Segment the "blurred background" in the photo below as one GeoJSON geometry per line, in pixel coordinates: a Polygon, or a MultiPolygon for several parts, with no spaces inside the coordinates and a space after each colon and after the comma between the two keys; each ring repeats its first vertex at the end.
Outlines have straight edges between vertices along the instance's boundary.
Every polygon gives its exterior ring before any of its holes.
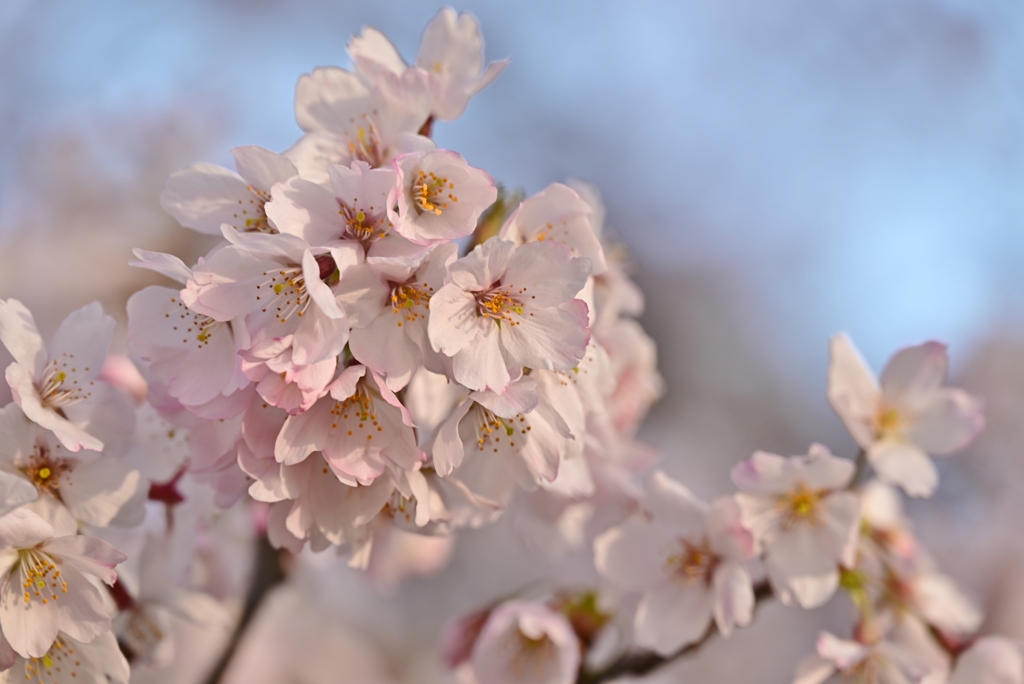
{"type": "MultiPolygon", "coordinates": [[[[665,469],[706,498],[729,491],[728,469],[756,449],[799,454],[814,440],[850,456],[855,448],[824,400],[828,336],[847,330],[877,370],[895,348],[935,338],[950,343],[957,383],[987,398],[990,428],[972,450],[942,463],[943,481],[937,498],[910,506],[920,532],[952,575],[991,610],[987,628],[1024,638],[1024,548],[1018,526],[1024,515],[1024,177],[1024,5],[1006,0],[867,0],[842,4],[794,0],[491,2],[467,0],[456,7],[480,18],[490,60],[511,56],[512,64],[457,122],[435,126],[435,139],[508,186],[536,192],[551,182],[577,176],[598,186],[607,204],[609,227],[631,251],[635,277],[648,296],[643,324],[656,340],[668,391],[641,434],[665,454],[665,469]]],[[[25,300],[48,334],[68,311],[96,298],[122,320],[126,297],[155,278],[126,267],[133,245],[194,259],[206,245],[161,212],[157,196],[168,173],[198,160],[231,166],[230,146],[253,144],[283,151],[299,137],[291,100],[298,75],[320,65],[349,65],[343,47],[367,23],[384,30],[410,60],[437,5],[416,0],[93,0],[3,0],[0,4],[0,296],[25,300]]],[[[367,683],[384,671],[405,681],[429,681],[438,625],[454,615],[563,570],[558,563],[517,551],[507,523],[460,539],[448,572],[405,585],[390,597],[378,597],[364,581],[334,567],[309,581],[327,583],[339,634],[360,633],[325,651],[351,660],[367,640],[381,657],[365,666],[367,683]]],[[[749,682],[751,662],[758,662],[758,682],[785,682],[821,627],[839,623],[834,605],[809,614],[770,605],[754,627],[661,675],[657,681],[749,682]]],[[[190,671],[162,681],[197,681],[206,665],[197,655],[190,671]]],[[[582,561],[574,566],[581,582],[592,578],[582,561]]],[[[281,610],[305,611],[285,595],[281,610]]],[[[139,671],[139,681],[158,681],[161,675],[139,671]]]]}

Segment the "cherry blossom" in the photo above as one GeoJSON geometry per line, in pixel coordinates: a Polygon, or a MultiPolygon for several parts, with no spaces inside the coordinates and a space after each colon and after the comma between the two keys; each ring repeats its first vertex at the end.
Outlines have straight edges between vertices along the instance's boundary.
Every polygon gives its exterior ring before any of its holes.
{"type": "Polygon", "coordinates": [[[102,540],[81,535],[54,537],[54,529],[40,517],[22,508],[0,517],[0,549],[3,583],[0,589],[0,626],[12,649],[24,657],[43,658],[50,649],[60,630],[78,641],[89,642],[110,629],[110,619],[103,607],[98,589],[84,575],[92,575],[112,586],[117,578],[113,568],[127,557],[102,540]]]}
{"type": "Polygon", "coordinates": [[[522,367],[564,370],[574,367],[584,355],[590,338],[586,304],[574,298],[586,282],[590,266],[586,259],[575,258],[566,246],[555,243],[532,243],[516,247],[510,242],[492,238],[449,267],[449,282],[432,297],[428,333],[433,348],[451,358],[454,380],[471,389],[501,392],[522,373],[522,367]]]}
{"type": "Polygon", "coordinates": [[[580,646],[566,617],[541,604],[522,601],[508,601],[491,612],[474,645],[470,662],[472,670],[480,684],[519,684],[526,681],[542,684],[573,684],[580,661],[580,646]]]}
{"type": "Polygon", "coordinates": [[[605,533],[595,541],[595,563],[602,575],[615,585],[628,590],[644,592],[634,623],[636,644],[666,655],[701,638],[713,617],[721,634],[728,636],[735,626],[745,626],[751,621],[754,597],[751,579],[743,563],[754,557],[755,546],[752,534],[740,525],[740,509],[732,498],[721,498],[709,506],[696,499],[685,487],[659,471],[649,481],[644,501],[651,518],[629,521],[605,533]]]}
{"type": "Polygon", "coordinates": [[[502,226],[499,237],[520,244],[529,242],[550,240],[564,243],[572,249],[574,254],[591,260],[593,276],[601,275],[606,268],[603,248],[591,222],[592,209],[590,204],[578,195],[572,188],[560,183],[553,183],[539,193],[523,201],[502,226]]]}
{"type": "Polygon", "coordinates": [[[202,233],[220,236],[222,225],[226,224],[241,232],[277,233],[277,229],[265,211],[265,205],[270,199],[272,186],[299,174],[295,165],[286,157],[257,146],[232,148],[238,173],[207,163],[196,164],[172,174],[167,181],[160,198],[161,206],[182,225],[202,233]]]}
{"type": "Polygon", "coordinates": [[[395,186],[397,177],[394,167],[372,168],[365,161],[355,160],[349,166],[333,165],[328,168],[330,189],[299,177],[278,185],[272,191],[272,199],[267,205],[266,210],[283,232],[302,237],[309,245],[328,248],[344,242],[359,246],[363,256],[371,260],[413,258],[424,251],[423,246],[410,242],[393,228],[388,212],[388,197],[395,186]]]}
{"type": "MultiPolygon", "coordinates": [[[[494,80],[508,64],[508,60],[493,62],[484,67],[483,42],[478,23],[472,15],[464,12],[459,14],[447,7],[441,9],[424,31],[415,65],[427,73],[432,115],[439,119],[449,121],[457,119],[464,111],[470,98],[494,80]]],[[[360,72],[372,78],[384,72],[400,75],[409,68],[393,44],[377,29],[367,27],[349,42],[348,49],[360,72]]]]}
{"type": "Polygon", "coordinates": [[[396,231],[412,242],[429,245],[465,237],[472,233],[480,216],[497,198],[497,190],[492,179],[486,172],[469,166],[459,153],[444,150],[405,154],[394,161],[397,172],[396,184],[388,198],[388,215],[396,231]]]}
{"type": "Polygon", "coordinates": [[[0,649],[0,661],[9,663],[9,668],[0,674],[0,681],[12,684],[16,682],[50,682],[64,684],[79,682],[86,684],[129,684],[129,665],[112,633],[106,632],[87,643],[75,639],[64,633],[59,633],[45,653],[38,657],[22,656],[11,651],[4,653],[0,649]]]}
{"type": "Polygon", "coordinates": [[[899,351],[888,361],[878,382],[848,337],[838,334],[830,341],[831,361],[829,371],[829,401],[859,445],[865,450],[869,461],[881,480],[901,487],[912,496],[930,496],[938,484],[938,474],[928,454],[945,455],[962,448],[972,441],[984,424],[980,401],[963,390],[943,387],[948,371],[948,358],[945,345],[931,342],[899,351]]]}
{"type": "Polygon", "coordinates": [[[817,641],[817,655],[804,660],[800,665],[793,684],[822,684],[836,673],[840,673],[845,681],[852,681],[867,684],[923,684],[942,680],[943,673],[921,661],[913,651],[900,644],[884,640],[871,644],[866,644],[840,639],[827,632],[822,632],[817,641]]]}
{"type": "Polygon", "coordinates": [[[114,320],[103,313],[101,306],[95,302],[73,312],[63,322],[54,335],[48,348],[44,346],[31,313],[17,300],[0,300],[0,339],[16,360],[6,369],[6,377],[15,401],[30,420],[53,432],[69,451],[84,449],[103,450],[103,443],[82,424],[90,422],[90,411],[104,412],[104,408],[91,401],[97,388],[95,380],[101,371],[112,338],[114,320]]]}
{"type": "Polygon", "coordinates": [[[853,462],[835,457],[822,445],[813,445],[807,456],[784,457],[759,451],[732,470],[733,483],[742,491],[735,496],[742,512],[741,523],[753,533],[756,542],[765,553],[765,563],[773,588],[785,604],[795,600],[801,607],[812,608],[821,605],[831,597],[839,583],[838,565],[849,567],[854,564],[859,520],[859,500],[855,493],[844,491],[854,475],[853,462]]]}

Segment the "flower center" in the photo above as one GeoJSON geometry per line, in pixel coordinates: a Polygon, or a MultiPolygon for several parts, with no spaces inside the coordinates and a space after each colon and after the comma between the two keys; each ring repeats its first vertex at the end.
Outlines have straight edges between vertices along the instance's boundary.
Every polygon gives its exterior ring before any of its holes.
{"type": "MultiPolygon", "coordinates": [[[[263,293],[257,294],[256,299],[262,301],[264,297],[270,299],[261,311],[266,312],[271,311],[278,322],[286,323],[293,314],[301,318],[309,304],[310,297],[307,290],[302,268],[297,266],[292,266],[276,271],[267,271],[262,274],[271,277],[255,287],[263,293]]],[[[325,268],[321,264],[321,271],[325,268]]]]}
{"type": "Polygon", "coordinates": [[[23,597],[26,604],[38,599],[44,604],[57,600],[60,594],[67,594],[67,585],[61,576],[61,572],[49,556],[33,549],[19,551],[19,567],[22,579],[23,597]]]}
{"type": "Polygon", "coordinates": [[[350,239],[358,242],[367,248],[374,242],[387,236],[390,229],[390,224],[387,220],[385,212],[374,212],[375,208],[371,206],[368,210],[354,208],[343,202],[339,202],[339,213],[343,218],[345,222],[341,239],[350,239]]]}
{"type": "Polygon", "coordinates": [[[787,529],[800,522],[804,521],[814,524],[818,521],[820,502],[826,492],[819,490],[812,490],[803,483],[799,483],[793,491],[780,498],[778,505],[784,516],[784,525],[787,529]]]}
{"type": "Polygon", "coordinates": [[[78,671],[81,667],[81,661],[75,658],[75,649],[58,637],[47,653],[40,658],[26,658],[24,669],[24,683],[31,684],[36,681],[40,684],[58,681],[74,681],[77,677],[78,671]],[[64,680],[64,670],[70,675],[71,679],[64,680]]]}
{"type": "MultiPolygon", "coordinates": [[[[245,216],[244,223],[244,232],[257,233],[276,234],[279,232],[269,224],[269,220],[265,212],[265,205],[271,198],[271,193],[257,189],[251,185],[247,188],[254,195],[256,199],[249,202],[253,205],[250,209],[243,209],[241,213],[245,216]],[[251,209],[253,215],[249,215],[251,209]]],[[[242,199],[238,201],[242,204],[242,199]]]]}
{"type": "MultiPolygon", "coordinates": [[[[78,371],[78,367],[70,367],[71,375],[67,372],[69,366],[73,361],[73,355],[63,355],[59,363],[55,358],[44,370],[42,379],[39,385],[39,392],[43,405],[53,409],[57,409],[77,403],[88,397],[90,393],[79,387],[79,381],[75,375],[78,371]]],[[[90,371],[86,366],[85,371],[90,371]]]]}
{"type": "Polygon", "coordinates": [[[67,460],[53,456],[47,447],[42,445],[36,445],[27,465],[22,470],[35,486],[39,492],[46,492],[58,499],[62,475],[71,470],[71,466],[67,460]]]}
{"type": "Polygon", "coordinates": [[[700,578],[710,578],[710,574],[718,562],[718,556],[709,547],[706,542],[694,543],[682,538],[680,551],[671,555],[666,560],[666,566],[672,574],[687,582],[700,578]]]}
{"type": "Polygon", "coordinates": [[[905,421],[904,418],[898,410],[894,408],[887,408],[883,406],[879,408],[876,417],[876,430],[878,438],[894,437],[902,434],[905,421]]]}
{"type": "Polygon", "coordinates": [[[519,324],[512,318],[512,314],[524,315],[524,308],[522,302],[515,298],[504,289],[493,288],[487,291],[476,293],[477,311],[479,315],[501,321],[505,321],[513,325],[519,324]]]}
{"type": "Polygon", "coordinates": [[[519,442],[525,441],[527,435],[533,429],[527,423],[526,418],[521,415],[508,419],[497,416],[489,410],[476,403],[474,414],[471,418],[478,450],[483,452],[487,447],[491,447],[494,453],[498,452],[503,439],[507,440],[509,447],[516,448],[516,431],[520,433],[519,442]]]}
{"type": "Polygon", "coordinates": [[[372,167],[381,167],[385,160],[383,145],[380,134],[375,124],[367,115],[363,113],[362,118],[366,126],[359,126],[356,130],[355,136],[349,139],[347,145],[352,159],[366,162],[372,167]]]}
{"type": "Polygon", "coordinates": [[[433,172],[426,172],[418,170],[412,184],[411,193],[419,214],[431,213],[439,217],[450,203],[458,202],[458,197],[451,192],[455,188],[454,183],[450,182],[447,177],[439,177],[433,172]]]}
{"type": "Polygon", "coordinates": [[[426,317],[426,310],[429,310],[429,301],[434,289],[425,283],[406,283],[404,284],[392,284],[391,297],[391,304],[394,312],[404,320],[398,320],[398,327],[402,326],[404,321],[412,322],[426,317]],[[417,308],[423,306],[423,311],[417,308]]]}

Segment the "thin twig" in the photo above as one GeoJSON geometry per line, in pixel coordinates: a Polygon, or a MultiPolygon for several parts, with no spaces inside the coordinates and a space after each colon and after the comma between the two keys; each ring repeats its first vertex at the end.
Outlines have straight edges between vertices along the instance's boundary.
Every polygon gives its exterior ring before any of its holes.
{"type": "MultiPolygon", "coordinates": [[[[649,674],[665,666],[697,651],[718,632],[713,620],[702,637],[697,641],[687,645],[669,656],[661,656],[653,652],[627,653],[603,669],[596,671],[581,670],[576,684],[598,684],[626,676],[641,676],[649,674]]],[[[755,586],[755,608],[773,596],[772,590],[766,581],[755,586]]]]}
{"type": "Polygon", "coordinates": [[[255,564],[253,582],[247,595],[242,615],[224,652],[206,680],[206,684],[219,684],[224,676],[259,606],[270,590],[283,581],[285,576],[281,561],[281,552],[272,547],[266,537],[261,535],[256,540],[255,564]]]}

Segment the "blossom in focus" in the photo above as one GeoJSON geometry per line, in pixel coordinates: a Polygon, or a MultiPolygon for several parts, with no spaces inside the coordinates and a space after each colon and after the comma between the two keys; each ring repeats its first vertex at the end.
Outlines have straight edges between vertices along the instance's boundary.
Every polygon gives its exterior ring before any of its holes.
{"type": "MultiPolygon", "coordinates": [[[[446,6],[440,10],[424,31],[415,66],[427,73],[431,115],[441,120],[452,121],[461,116],[470,98],[494,80],[507,65],[509,60],[493,62],[484,67],[483,39],[476,18],[467,12],[457,13],[446,6]]],[[[351,40],[347,48],[360,72],[372,78],[386,71],[399,76],[409,68],[393,44],[377,29],[366,27],[361,34],[351,40]]]]}
{"type": "Polygon", "coordinates": [[[754,536],[740,524],[740,509],[732,498],[721,498],[710,506],[698,500],[682,485],[659,471],[652,476],[646,490],[645,505],[650,514],[650,518],[630,520],[598,537],[594,544],[596,569],[612,584],[626,590],[644,592],[635,621],[635,640],[638,645],[668,655],[703,636],[712,617],[722,634],[728,636],[735,626],[746,626],[753,617],[754,596],[751,579],[743,563],[755,557],[754,536]]]}
{"type": "Polygon", "coordinates": [[[468,165],[460,154],[445,150],[434,150],[403,155],[394,161],[397,172],[396,184],[387,201],[388,215],[396,231],[409,240],[422,245],[430,245],[466,237],[474,231],[480,216],[498,197],[494,182],[486,172],[468,165]]]}
{"type": "Polygon", "coordinates": [[[732,470],[733,483],[741,490],[735,497],[740,507],[742,524],[753,533],[756,542],[765,554],[765,564],[773,589],[786,605],[793,601],[805,608],[817,607],[829,599],[838,587],[838,565],[849,567],[854,564],[859,523],[860,504],[856,494],[845,490],[855,474],[853,461],[835,457],[822,445],[812,445],[808,455],[787,458],[759,451],[732,470]]]}
{"type": "Polygon", "coordinates": [[[829,401],[867,457],[881,481],[899,486],[911,496],[930,496],[938,485],[938,472],[928,455],[946,455],[968,445],[984,426],[981,400],[960,389],[944,387],[949,362],[945,344],[930,342],[900,350],[888,361],[878,381],[847,335],[837,335],[831,340],[828,385],[829,401]]]}
{"type": "Polygon", "coordinates": [[[33,682],[61,684],[79,683],[84,684],[129,684],[129,665],[112,633],[106,632],[89,642],[83,642],[60,632],[45,653],[38,657],[22,656],[10,650],[7,644],[0,643],[0,667],[5,668],[0,674],[0,684],[29,684],[33,682]]]}
{"type": "Polygon", "coordinates": [[[0,339],[15,359],[7,368],[6,377],[15,401],[29,419],[55,434],[64,446],[71,451],[103,449],[103,442],[82,426],[89,421],[90,410],[96,408],[93,401],[96,379],[102,369],[113,334],[114,320],[104,314],[99,303],[95,302],[73,312],[63,321],[47,348],[43,343],[31,313],[21,302],[12,299],[0,302],[0,339]]]}
{"type": "Polygon", "coordinates": [[[299,174],[295,165],[284,156],[258,146],[246,146],[231,149],[239,173],[208,163],[199,163],[174,173],[168,179],[160,196],[161,206],[182,225],[202,233],[220,236],[222,225],[226,224],[241,232],[277,233],[276,229],[265,210],[265,204],[270,200],[272,186],[299,174]]]}
{"type": "Polygon", "coordinates": [[[589,260],[574,257],[566,246],[555,243],[530,243],[517,247],[510,242],[492,238],[449,266],[449,282],[432,296],[428,332],[432,348],[452,358],[453,379],[470,389],[503,392],[511,382],[521,376],[523,367],[562,370],[573,368],[584,355],[590,338],[587,305],[576,297],[586,282],[590,267],[589,260]]]}
{"type": "Polygon", "coordinates": [[[480,684],[520,684],[527,682],[538,684],[571,684],[575,681],[580,662],[580,647],[578,639],[566,617],[543,604],[523,601],[509,601],[491,612],[475,643],[470,660],[473,673],[480,684]]]}
{"type": "Polygon", "coordinates": [[[0,519],[0,576],[4,577],[0,591],[0,627],[13,650],[24,657],[42,658],[51,648],[59,630],[76,640],[89,642],[110,629],[110,618],[104,608],[99,591],[84,575],[92,575],[112,586],[118,577],[112,568],[126,559],[125,555],[101,539],[80,535],[55,537],[53,528],[40,517],[25,509],[17,509],[0,519]]]}

